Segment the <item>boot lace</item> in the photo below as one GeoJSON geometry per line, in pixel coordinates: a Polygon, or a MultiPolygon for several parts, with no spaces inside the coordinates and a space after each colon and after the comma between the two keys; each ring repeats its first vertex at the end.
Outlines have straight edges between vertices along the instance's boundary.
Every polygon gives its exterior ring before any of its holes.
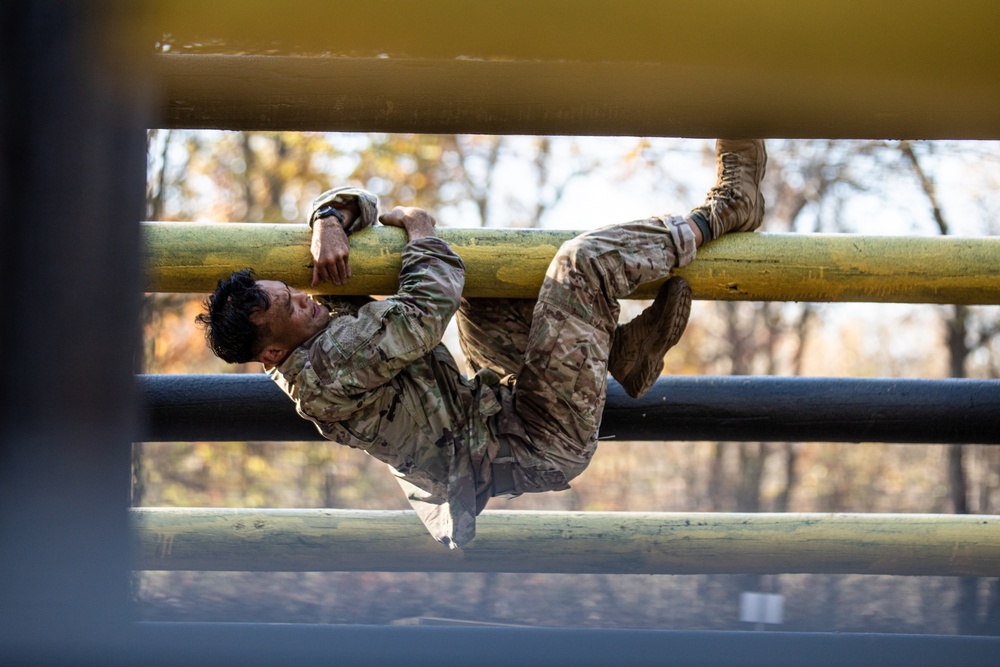
{"type": "Polygon", "coordinates": [[[737,186],[740,180],[740,159],[738,155],[733,153],[725,153],[721,155],[722,172],[716,185],[711,188],[707,196],[709,202],[716,203],[726,202],[741,198],[743,194],[737,186]]]}

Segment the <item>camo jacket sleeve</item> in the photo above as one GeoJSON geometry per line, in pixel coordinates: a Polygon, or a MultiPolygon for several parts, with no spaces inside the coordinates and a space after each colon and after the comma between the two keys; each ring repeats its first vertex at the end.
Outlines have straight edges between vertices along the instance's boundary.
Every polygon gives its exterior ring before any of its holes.
{"type": "Polygon", "coordinates": [[[443,240],[427,237],[410,243],[403,250],[398,292],[390,298],[351,306],[331,319],[329,326],[292,353],[270,376],[296,402],[298,414],[314,422],[326,438],[363,450],[391,466],[412,505],[434,538],[453,548],[465,544],[475,535],[476,480],[470,456],[470,443],[476,439],[469,413],[476,401],[440,339],[458,307],[464,282],[464,263],[443,240]]]}
{"type": "Polygon", "coordinates": [[[309,220],[310,228],[314,224],[317,211],[322,207],[328,204],[333,205],[339,204],[344,205],[354,202],[358,207],[359,214],[345,230],[348,235],[375,224],[378,216],[377,198],[371,193],[365,190],[349,186],[342,186],[326,191],[314,200],[309,220]]]}
{"type": "Polygon", "coordinates": [[[458,309],[464,284],[464,263],[441,238],[431,237],[411,242],[403,250],[398,293],[382,301],[372,301],[359,308],[356,316],[337,317],[310,347],[308,363],[312,371],[299,389],[300,408],[312,418],[323,421],[337,421],[357,416],[358,402],[363,395],[391,381],[400,370],[427,354],[440,342],[449,321],[458,309]]]}

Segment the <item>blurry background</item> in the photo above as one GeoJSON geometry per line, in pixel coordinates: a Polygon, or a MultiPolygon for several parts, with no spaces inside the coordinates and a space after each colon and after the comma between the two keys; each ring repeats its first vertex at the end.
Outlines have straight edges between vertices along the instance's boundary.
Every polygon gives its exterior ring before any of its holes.
{"type": "MultiPolygon", "coordinates": [[[[305,223],[312,198],[331,186],[350,182],[377,193],[384,211],[397,204],[430,208],[443,226],[586,228],[657,213],[684,213],[700,203],[716,177],[712,141],[620,138],[238,132],[154,130],[147,135],[147,220],[305,223]]],[[[385,623],[420,617],[528,625],[705,629],[753,628],[739,621],[740,592],[761,591],[785,595],[783,630],[1000,634],[1000,580],[822,575],[712,576],[327,573],[144,573],[135,574],[134,595],[141,619],[385,623]]],[[[567,491],[490,502],[490,508],[637,511],[919,512],[1000,513],[1000,448],[983,446],[791,443],[635,443],[603,442],[591,466],[567,491]]],[[[1000,372],[1000,308],[879,304],[696,302],[685,337],[666,359],[665,373],[941,378],[954,377],[996,378],[1000,372]]],[[[1000,142],[904,142],[769,140],[764,231],[976,236],[997,234],[1000,217],[1000,142]]],[[[396,483],[382,463],[334,443],[136,443],[133,458],[134,506],[409,509],[396,483]]],[[[260,365],[228,366],[211,356],[194,322],[202,295],[149,294],[143,303],[143,344],[136,370],[148,373],[260,373],[260,365]]],[[[622,319],[633,317],[646,304],[626,301],[622,319]]],[[[460,354],[453,332],[446,340],[457,358],[460,354]]]]}

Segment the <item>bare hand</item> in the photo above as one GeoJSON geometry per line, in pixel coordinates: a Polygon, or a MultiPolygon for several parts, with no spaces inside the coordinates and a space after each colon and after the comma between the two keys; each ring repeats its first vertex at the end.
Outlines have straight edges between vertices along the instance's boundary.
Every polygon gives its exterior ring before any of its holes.
{"type": "Polygon", "coordinates": [[[332,216],[315,221],[313,229],[311,251],[314,260],[312,286],[317,286],[323,280],[327,280],[336,285],[345,285],[352,274],[348,263],[349,249],[349,244],[347,235],[337,218],[332,216]]]}
{"type": "Polygon", "coordinates": [[[434,229],[436,222],[433,216],[425,210],[415,207],[396,207],[378,218],[385,225],[404,229],[407,233],[410,241],[430,236],[435,236],[434,229]]]}

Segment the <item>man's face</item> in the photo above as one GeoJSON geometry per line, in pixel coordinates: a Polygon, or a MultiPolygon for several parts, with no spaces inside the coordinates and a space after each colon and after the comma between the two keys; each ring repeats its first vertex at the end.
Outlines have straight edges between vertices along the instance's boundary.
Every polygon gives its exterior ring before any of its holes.
{"type": "Polygon", "coordinates": [[[255,313],[251,318],[256,325],[265,327],[269,334],[266,341],[266,348],[276,348],[282,350],[285,356],[326,327],[329,321],[329,309],[315,302],[306,294],[288,286],[280,281],[261,280],[256,283],[270,297],[270,307],[266,310],[255,313]]]}

